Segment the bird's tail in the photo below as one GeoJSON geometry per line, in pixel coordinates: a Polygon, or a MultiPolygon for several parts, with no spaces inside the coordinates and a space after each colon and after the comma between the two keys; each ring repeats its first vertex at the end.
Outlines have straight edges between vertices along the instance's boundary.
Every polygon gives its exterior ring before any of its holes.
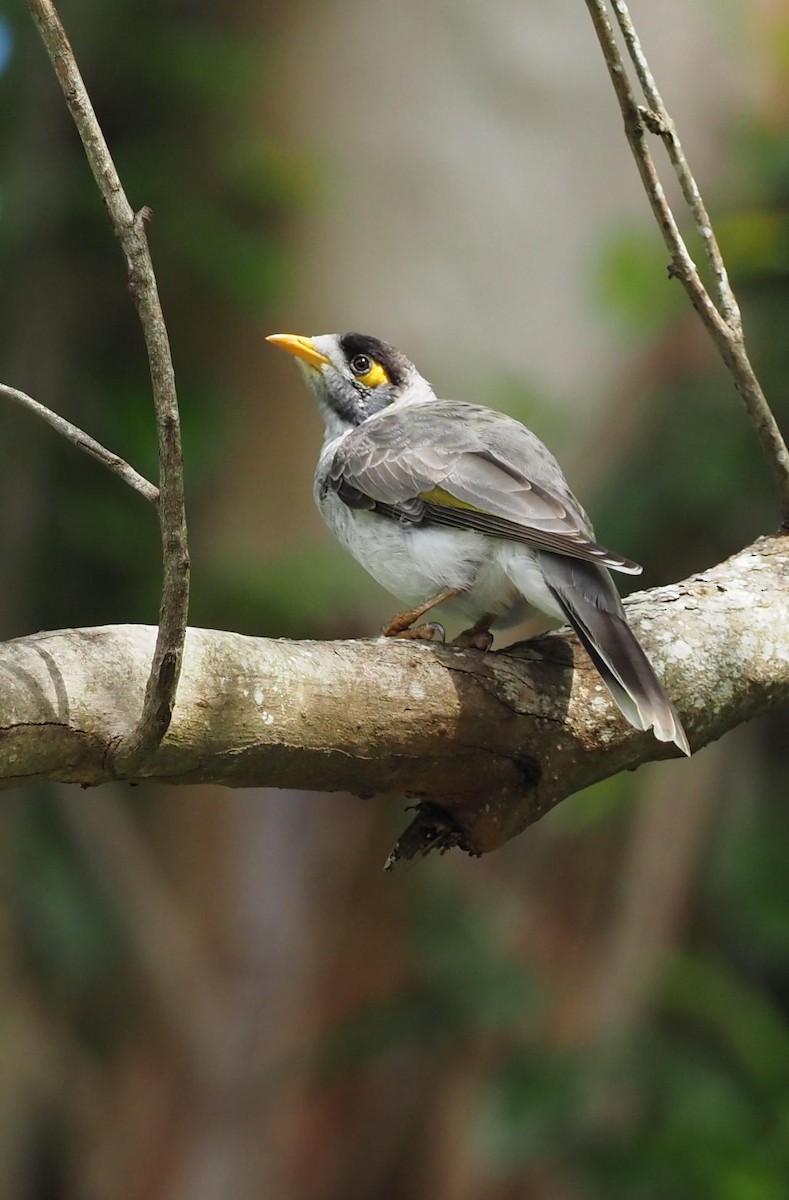
{"type": "Polygon", "coordinates": [[[691,755],[688,740],[677,713],[646,655],[628,624],[621,599],[607,569],[597,565],[541,552],[539,562],[546,585],[584,646],[621,712],[634,727],[643,730],[652,729],[658,740],[675,743],[686,755],[691,755]]]}

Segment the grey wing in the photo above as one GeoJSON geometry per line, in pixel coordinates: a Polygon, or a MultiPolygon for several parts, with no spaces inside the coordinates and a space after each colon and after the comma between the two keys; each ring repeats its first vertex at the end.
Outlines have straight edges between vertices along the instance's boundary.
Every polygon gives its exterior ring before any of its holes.
{"type": "Polygon", "coordinates": [[[365,421],[342,440],[331,465],[327,485],[351,506],[368,507],[401,520],[475,530],[635,574],[641,568],[597,544],[588,517],[573,495],[555,459],[537,437],[516,420],[481,407],[441,400],[392,407],[365,421]]]}

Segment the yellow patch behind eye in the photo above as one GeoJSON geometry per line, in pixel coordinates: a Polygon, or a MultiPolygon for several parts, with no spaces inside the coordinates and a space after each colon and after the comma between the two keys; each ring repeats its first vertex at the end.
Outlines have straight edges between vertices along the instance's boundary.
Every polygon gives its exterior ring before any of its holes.
{"type": "Polygon", "coordinates": [[[419,499],[426,502],[431,502],[444,507],[477,512],[485,511],[469,503],[462,501],[440,487],[437,487],[425,492],[419,493],[419,499]]]}
{"type": "Polygon", "coordinates": [[[366,374],[358,377],[361,383],[368,388],[374,388],[384,384],[390,383],[390,378],[384,367],[378,363],[373,361],[371,368],[366,374]]]}

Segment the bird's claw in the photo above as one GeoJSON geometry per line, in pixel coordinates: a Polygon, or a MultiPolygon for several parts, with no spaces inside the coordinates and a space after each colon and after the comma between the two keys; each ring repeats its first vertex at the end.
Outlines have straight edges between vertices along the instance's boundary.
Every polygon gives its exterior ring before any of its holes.
{"type": "Polygon", "coordinates": [[[494,614],[486,613],[471,627],[463,631],[453,640],[453,644],[462,648],[473,648],[485,653],[491,648],[494,638],[489,627],[494,618],[494,614]]]}
{"type": "Polygon", "coordinates": [[[485,653],[491,648],[495,636],[488,630],[475,630],[471,629],[463,632],[453,639],[452,645],[462,648],[472,648],[485,653]]]}
{"type": "Polygon", "coordinates": [[[446,630],[439,622],[429,622],[424,624],[411,627],[385,636],[401,639],[415,640],[438,641],[445,644],[446,638],[446,630]]]}

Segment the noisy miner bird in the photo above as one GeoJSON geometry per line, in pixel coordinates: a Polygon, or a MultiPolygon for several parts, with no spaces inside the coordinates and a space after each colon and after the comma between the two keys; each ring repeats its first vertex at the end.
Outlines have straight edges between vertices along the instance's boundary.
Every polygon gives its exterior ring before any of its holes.
{"type": "Polygon", "coordinates": [[[627,721],[690,754],[687,738],[673,705],[629,625],[609,568],[635,575],[642,567],[598,545],[588,516],[571,491],[556,460],[534,433],[512,418],[482,406],[437,398],[430,385],[400,351],[370,335],[348,333],[313,336],[275,334],[266,339],[295,356],[325,420],[325,437],[314,481],[315,500],[329,527],[360,564],[391,593],[412,607],[385,626],[386,636],[433,636],[441,626],[411,626],[437,604],[473,623],[459,641],[486,650],[492,642],[491,628],[509,627],[537,610],[570,623],[627,721]]]}

